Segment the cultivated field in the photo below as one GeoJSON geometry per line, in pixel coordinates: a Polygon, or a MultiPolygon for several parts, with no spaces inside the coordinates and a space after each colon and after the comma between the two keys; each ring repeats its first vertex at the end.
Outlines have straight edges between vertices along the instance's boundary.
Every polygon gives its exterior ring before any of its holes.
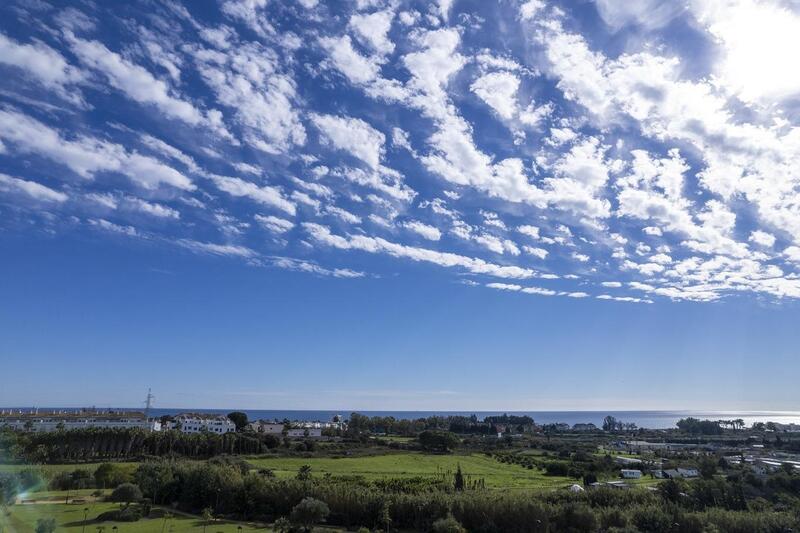
{"type": "Polygon", "coordinates": [[[419,476],[430,476],[449,473],[451,477],[459,465],[468,480],[483,478],[487,488],[536,489],[550,489],[568,486],[575,481],[565,477],[546,476],[539,470],[530,470],[517,465],[506,464],[481,454],[457,455],[445,455],[414,453],[393,453],[384,455],[360,457],[325,458],[315,457],[259,457],[247,459],[249,463],[259,468],[267,468],[273,470],[277,476],[288,477],[295,476],[302,465],[309,465],[312,469],[312,475],[319,476],[328,473],[339,476],[362,476],[368,480],[388,478],[405,478],[419,476]]]}

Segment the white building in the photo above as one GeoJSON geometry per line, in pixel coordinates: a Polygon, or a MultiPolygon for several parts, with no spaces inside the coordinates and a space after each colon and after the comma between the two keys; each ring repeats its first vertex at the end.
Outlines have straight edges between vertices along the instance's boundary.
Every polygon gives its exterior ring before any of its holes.
{"type": "Polygon", "coordinates": [[[322,435],[322,430],[319,428],[292,428],[287,431],[287,437],[292,438],[320,438],[322,435]]]}
{"type": "Polygon", "coordinates": [[[642,473],[640,470],[630,469],[620,469],[621,476],[625,479],[638,479],[642,477],[642,473]]]}
{"type": "Polygon", "coordinates": [[[261,421],[255,421],[248,424],[248,428],[254,432],[258,433],[267,434],[278,436],[282,435],[284,430],[284,424],[280,423],[272,423],[261,421]]]}
{"type": "Polygon", "coordinates": [[[158,420],[145,418],[144,413],[136,412],[113,411],[103,412],[95,411],[53,412],[41,413],[35,410],[31,412],[10,411],[0,412],[0,428],[8,428],[19,431],[46,432],[94,428],[117,429],[142,429],[148,431],[157,431],[161,430],[161,424],[158,420]]]}
{"type": "Polygon", "coordinates": [[[321,438],[323,428],[333,427],[329,423],[313,422],[302,422],[292,423],[290,428],[287,429],[283,423],[276,423],[261,421],[258,421],[248,424],[248,428],[257,433],[274,435],[279,437],[284,435],[289,438],[302,438],[306,437],[315,438],[321,438]]]}
{"type": "Polygon", "coordinates": [[[223,434],[236,431],[236,427],[233,421],[222,415],[215,415],[192,413],[183,413],[174,417],[171,427],[179,430],[184,433],[195,433],[206,432],[218,434],[223,434]]]}

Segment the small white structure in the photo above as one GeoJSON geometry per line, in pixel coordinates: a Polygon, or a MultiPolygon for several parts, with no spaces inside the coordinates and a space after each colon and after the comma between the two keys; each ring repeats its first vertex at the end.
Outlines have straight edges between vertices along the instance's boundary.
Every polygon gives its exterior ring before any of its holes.
{"type": "Polygon", "coordinates": [[[685,478],[694,478],[699,477],[699,471],[694,468],[678,468],[677,470],[680,477],[685,478]]]}
{"type": "Polygon", "coordinates": [[[584,488],[577,484],[574,484],[570,486],[568,490],[571,492],[576,493],[580,493],[584,492],[584,488]]]}
{"type": "Polygon", "coordinates": [[[218,434],[223,434],[236,431],[236,427],[233,421],[222,415],[214,415],[194,413],[181,413],[175,417],[172,423],[172,427],[184,433],[193,433],[208,432],[218,434]]]}
{"type": "Polygon", "coordinates": [[[614,457],[614,461],[618,464],[625,466],[639,465],[643,463],[642,459],[620,456],[614,457]]]}
{"type": "Polygon", "coordinates": [[[632,469],[620,469],[621,476],[625,479],[638,479],[642,477],[642,473],[640,470],[632,469]]]}

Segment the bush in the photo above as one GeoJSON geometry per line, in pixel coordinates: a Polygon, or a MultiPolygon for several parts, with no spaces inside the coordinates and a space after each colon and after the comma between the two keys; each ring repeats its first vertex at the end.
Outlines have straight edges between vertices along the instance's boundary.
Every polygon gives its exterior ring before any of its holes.
{"type": "Polygon", "coordinates": [[[55,531],[56,527],[56,522],[54,518],[41,518],[37,520],[35,529],[35,533],[51,533],[55,531]]]}
{"type": "Polygon", "coordinates": [[[560,507],[555,519],[556,531],[568,533],[587,533],[596,531],[598,526],[596,518],[593,511],[586,505],[574,503],[568,503],[560,507]]]}
{"type": "Polygon", "coordinates": [[[290,521],[294,524],[302,527],[309,532],[314,525],[324,522],[330,512],[328,505],[324,502],[310,497],[306,497],[291,510],[290,521]]]}
{"type": "Polygon", "coordinates": [[[114,502],[124,503],[128,504],[132,502],[138,502],[144,497],[139,486],[131,483],[123,483],[116,488],[112,493],[110,499],[114,502]]]}
{"type": "Polygon", "coordinates": [[[135,522],[141,519],[143,515],[142,510],[138,507],[127,507],[123,509],[107,511],[100,514],[96,519],[99,522],[109,521],[122,522],[135,522]]]}
{"type": "Polygon", "coordinates": [[[451,515],[450,516],[434,521],[431,528],[431,533],[463,533],[465,530],[457,520],[451,515]]]}

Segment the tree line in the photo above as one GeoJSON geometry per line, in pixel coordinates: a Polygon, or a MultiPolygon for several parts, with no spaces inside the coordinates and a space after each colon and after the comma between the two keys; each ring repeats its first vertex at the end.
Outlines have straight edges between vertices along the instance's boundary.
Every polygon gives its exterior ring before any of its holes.
{"type": "Polygon", "coordinates": [[[175,430],[152,432],[136,429],[87,428],[64,431],[31,433],[0,430],[0,455],[34,463],[76,462],[156,456],[178,456],[190,458],[206,458],[224,454],[256,454],[263,453],[280,445],[280,439],[274,436],[243,432],[237,433],[217,434],[206,432],[188,434],[175,430]]]}

